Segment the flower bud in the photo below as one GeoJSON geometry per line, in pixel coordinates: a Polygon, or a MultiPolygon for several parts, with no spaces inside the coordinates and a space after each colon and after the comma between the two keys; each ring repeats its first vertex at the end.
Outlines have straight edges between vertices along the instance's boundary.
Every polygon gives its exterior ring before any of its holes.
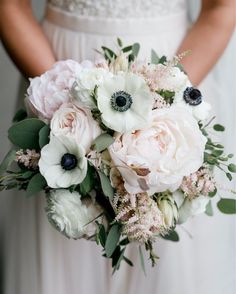
{"type": "Polygon", "coordinates": [[[164,222],[167,229],[171,228],[171,227],[175,226],[176,222],[178,218],[178,210],[175,202],[171,194],[167,193],[162,193],[157,199],[157,203],[158,207],[161,211],[163,214],[164,218],[164,222]]]}
{"type": "Polygon", "coordinates": [[[114,73],[118,73],[120,71],[124,71],[125,73],[128,69],[128,61],[127,57],[123,54],[120,55],[113,61],[111,65],[111,69],[114,73]]]}

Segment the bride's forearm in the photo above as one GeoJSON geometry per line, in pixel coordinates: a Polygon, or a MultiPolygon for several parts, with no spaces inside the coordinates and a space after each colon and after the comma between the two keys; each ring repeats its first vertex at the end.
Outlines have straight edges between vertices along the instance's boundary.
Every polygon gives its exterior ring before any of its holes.
{"type": "Polygon", "coordinates": [[[235,28],[235,9],[236,7],[235,0],[203,0],[201,12],[198,19],[183,41],[177,53],[180,53],[187,50],[191,50],[191,54],[183,59],[182,63],[185,69],[188,73],[191,81],[195,85],[199,84],[215,64],[223,52],[235,28]]]}
{"type": "Polygon", "coordinates": [[[41,28],[34,17],[31,8],[30,0],[0,0],[0,9],[1,13],[0,22],[0,36],[5,47],[12,60],[23,74],[28,77],[33,77],[42,73],[46,70],[50,68],[55,61],[55,57],[48,41],[43,33],[41,28]]]}

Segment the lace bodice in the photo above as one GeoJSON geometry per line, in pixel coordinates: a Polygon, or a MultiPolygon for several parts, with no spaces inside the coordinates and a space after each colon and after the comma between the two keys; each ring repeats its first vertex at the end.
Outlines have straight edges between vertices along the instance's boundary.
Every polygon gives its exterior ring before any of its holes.
{"type": "Polygon", "coordinates": [[[47,0],[50,4],[63,10],[73,13],[77,15],[86,16],[91,16],[115,18],[144,18],[157,17],[161,15],[175,14],[185,10],[186,6],[185,0],[47,0]]]}

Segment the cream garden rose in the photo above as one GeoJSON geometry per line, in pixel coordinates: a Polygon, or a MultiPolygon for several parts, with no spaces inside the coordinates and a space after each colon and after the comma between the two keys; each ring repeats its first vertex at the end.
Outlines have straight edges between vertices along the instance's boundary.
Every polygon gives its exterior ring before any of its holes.
{"type": "Polygon", "coordinates": [[[78,145],[82,145],[85,148],[86,152],[89,152],[93,140],[101,134],[101,130],[97,122],[93,118],[91,113],[89,109],[84,109],[75,104],[71,103],[64,103],[55,113],[51,121],[51,134],[57,136],[63,135],[68,137],[72,137],[76,141],[78,145]]]}
{"type": "Polygon", "coordinates": [[[182,181],[183,177],[199,169],[203,162],[203,157],[206,139],[202,134],[196,121],[186,109],[177,106],[173,106],[169,108],[153,110],[152,121],[149,126],[141,130],[133,132],[128,132],[124,134],[118,134],[114,143],[109,147],[109,151],[114,164],[119,170],[124,180],[126,190],[132,194],[140,193],[146,190],[150,195],[156,192],[162,192],[167,190],[174,191],[179,187],[182,181]]]}

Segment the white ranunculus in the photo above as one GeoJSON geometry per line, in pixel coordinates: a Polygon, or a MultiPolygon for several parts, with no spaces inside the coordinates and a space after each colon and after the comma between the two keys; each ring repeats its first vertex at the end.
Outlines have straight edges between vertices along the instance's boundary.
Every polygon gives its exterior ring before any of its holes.
{"type": "Polygon", "coordinates": [[[152,122],[144,129],[134,132],[128,132],[124,134],[117,134],[115,141],[109,148],[109,151],[114,164],[120,172],[124,180],[126,190],[131,194],[140,193],[146,191],[151,195],[157,192],[162,192],[167,190],[174,191],[179,187],[184,177],[198,170],[202,165],[206,139],[202,134],[200,130],[197,122],[186,109],[175,106],[169,108],[157,109],[153,111],[152,122]]]}
{"type": "Polygon", "coordinates": [[[70,137],[76,141],[78,145],[84,146],[87,154],[89,151],[93,140],[101,134],[101,130],[97,122],[93,118],[90,110],[88,109],[82,108],[72,103],[65,103],[67,104],[62,104],[60,108],[55,112],[51,121],[51,134],[55,136],[59,136],[63,135],[69,137],[70,137]]]}
{"type": "Polygon", "coordinates": [[[71,92],[74,98],[79,104],[80,105],[91,109],[96,107],[96,106],[91,95],[95,88],[95,86],[98,86],[103,83],[104,79],[112,75],[107,69],[101,68],[94,68],[96,67],[89,69],[84,69],[81,73],[79,77],[74,84],[72,88],[71,92]]]}
{"type": "Polygon", "coordinates": [[[97,228],[95,221],[101,221],[102,218],[101,215],[103,211],[101,207],[97,203],[92,201],[91,198],[81,199],[81,195],[77,192],[71,192],[67,190],[63,189],[53,190],[50,194],[47,199],[47,205],[46,210],[48,217],[49,221],[56,227],[56,229],[65,235],[69,238],[77,239],[81,238],[85,238],[87,239],[93,237],[96,232],[97,228]]]}
{"type": "Polygon", "coordinates": [[[97,100],[98,108],[101,113],[101,117],[104,124],[111,129],[122,133],[127,131],[136,130],[146,125],[150,121],[153,99],[149,89],[143,78],[131,73],[120,73],[105,80],[103,84],[97,89],[97,100]]]}
{"type": "Polygon", "coordinates": [[[66,188],[72,185],[80,184],[84,179],[86,175],[87,171],[87,160],[85,156],[85,150],[83,146],[77,144],[74,139],[63,136],[58,137],[54,136],[51,136],[49,144],[43,147],[41,151],[41,157],[39,161],[39,166],[40,172],[45,178],[49,187],[54,188],[66,188]]]}
{"type": "Polygon", "coordinates": [[[158,197],[157,202],[158,207],[163,214],[165,226],[168,229],[174,227],[178,218],[178,211],[177,206],[172,195],[164,195],[158,197]]]}
{"type": "Polygon", "coordinates": [[[175,200],[179,208],[179,214],[178,223],[180,224],[186,222],[189,218],[199,214],[205,213],[206,207],[210,199],[209,197],[201,195],[193,199],[188,199],[181,191],[177,191],[173,193],[173,197],[175,200]]]}

